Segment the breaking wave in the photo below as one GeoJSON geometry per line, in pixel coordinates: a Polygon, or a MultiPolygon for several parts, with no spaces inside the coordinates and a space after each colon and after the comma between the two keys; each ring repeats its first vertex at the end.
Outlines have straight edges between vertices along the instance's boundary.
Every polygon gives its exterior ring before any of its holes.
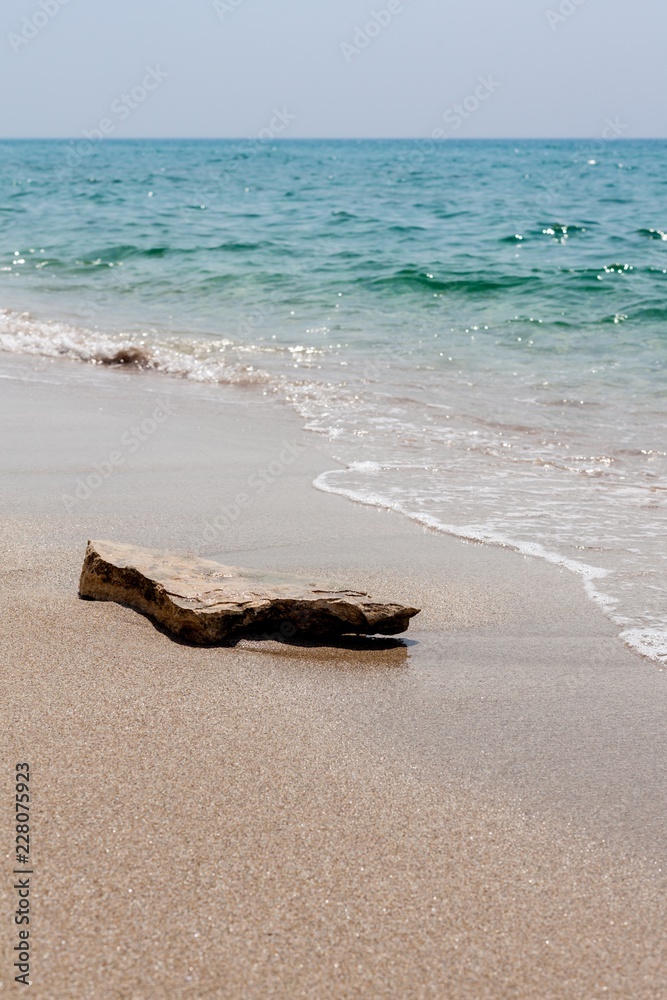
{"type": "Polygon", "coordinates": [[[36,318],[29,313],[3,309],[0,313],[0,349],[9,353],[68,359],[96,365],[125,366],[157,371],[170,376],[185,378],[204,383],[263,385],[273,380],[271,373],[258,367],[257,360],[260,356],[283,355],[290,359],[297,357],[301,361],[320,351],[310,348],[249,344],[225,338],[214,339],[204,338],[155,337],[148,334],[127,334],[94,330],[58,321],[47,321],[36,318]]]}

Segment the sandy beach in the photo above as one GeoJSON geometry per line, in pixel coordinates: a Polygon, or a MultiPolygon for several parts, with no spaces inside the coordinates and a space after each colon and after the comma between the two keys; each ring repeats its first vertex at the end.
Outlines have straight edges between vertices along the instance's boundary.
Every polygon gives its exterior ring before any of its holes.
{"type": "MultiPolygon", "coordinates": [[[[2,681],[1,726],[5,775],[19,759],[32,766],[34,869],[32,995],[40,1000],[99,998],[405,998],[579,1000],[667,997],[664,788],[667,674],[623,646],[612,623],[586,598],[579,580],[564,570],[504,549],[466,543],[312,488],[315,477],[333,466],[322,439],[306,432],[287,406],[256,391],[199,385],[138,372],[5,356],[0,361],[2,681]],[[339,648],[245,641],[230,649],[196,649],[176,644],[129,608],[78,600],[77,583],[87,538],[104,538],[201,555],[230,564],[309,574],[423,608],[401,642],[351,642],[339,648]]],[[[4,913],[12,913],[10,778],[1,817],[6,870],[0,889],[4,913]]],[[[10,976],[13,938],[2,935],[0,993],[19,993],[10,976]]]]}

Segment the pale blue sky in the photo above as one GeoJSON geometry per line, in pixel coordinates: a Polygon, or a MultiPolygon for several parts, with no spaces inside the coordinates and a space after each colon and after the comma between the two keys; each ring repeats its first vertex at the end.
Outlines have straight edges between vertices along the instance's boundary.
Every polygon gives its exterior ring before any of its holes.
{"type": "Polygon", "coordinates": [[[1,137],[73,137],[107,122],[107,134],[114,137],[251,137],[268,128],[280,137],[427,137],[436,129],[461,137],[600,136],[608,119],[621,121],[625,137],[667,137],[665,39],[667,35],[667,4],[662,0],[376,0],[216,0],[165,0],[5,0],[0,13],[1,137]],[[148,67],[167,77],[149,90],[143,87],[148,67]],[[467,98],[465,117],[451,110],[467,98]],[[478,89],[480,78],[490,78],[490,87],[478,89]]]}

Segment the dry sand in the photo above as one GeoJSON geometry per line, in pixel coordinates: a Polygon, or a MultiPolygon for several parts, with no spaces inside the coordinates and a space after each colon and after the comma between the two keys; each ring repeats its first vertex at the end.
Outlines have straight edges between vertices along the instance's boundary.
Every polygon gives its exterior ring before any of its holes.
{"type": "Polygon", "coordinates": [[[401,518],[314,491],[311,480],[333,464],[322,442],[275,401],[237,390],[195,386],[141,374],[4,358],[0,362],[0,466],[2,470],[0,671],[5,875],[1,882],[0,993],[20,993],[12,978],[11,777],[15,760],[30,760],[33,773],[34,908],[31,929],[34,998],[404,998],[577,1000],[667,998],[664,795],[666,674],[621,646],[612,627],[568,573],[536,560],[439,536],[401,518]],[[104,537],[201,554],[235,564],[312,573],[424,607],[401,645],[336,649],[246,642],[233,649],[200,650],[177,645],[128,608],[78,601],[76,584],[87,537],[104,537]],[[116,450],[123,462],[88,498],[67,506],[62,499],[116,450]],[[175,411],[132,450],[132,427],[154,413],[159,400],[175,411]],[[223,505],[238,515],[219,531],[209,528],[223,505]],[[286,462],[285,442],[298,445],[296,460],[286,462]],[[234,511],[239,491],[250,498],[234,511]]]}

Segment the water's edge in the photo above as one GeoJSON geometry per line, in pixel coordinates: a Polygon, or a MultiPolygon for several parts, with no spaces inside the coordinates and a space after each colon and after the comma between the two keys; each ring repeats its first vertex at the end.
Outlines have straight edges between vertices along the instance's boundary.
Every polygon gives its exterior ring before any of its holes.
{"type": "MultiPolygon", "coordinates": [[[[398,503],[393,503],[382,497],[358,493],[353,490],[329,484],[328,478],[340,474],[340,468],[319,474],[312,485],[320,491],[345,497],[353,502],[395,512],[415,522],[438,532],[467,541],[511,550],[523,555],[541,559],[554,565],[562,567],[580,578],[586,594],[616,626],[621,624],[613,612],[614,601],[598,587],[596,583],[609,575],[607,570],[570,559],[547,549],[536,543],[524,543],[504,537],[487,533],[472,526],[465,528],[443,523],[433,516],[411,512],[398,503]]],[[[619,632],[619,637],[630,650],[663,666],[667,665],[667,635],[658,629],[626,629],[619,632]]]]}

